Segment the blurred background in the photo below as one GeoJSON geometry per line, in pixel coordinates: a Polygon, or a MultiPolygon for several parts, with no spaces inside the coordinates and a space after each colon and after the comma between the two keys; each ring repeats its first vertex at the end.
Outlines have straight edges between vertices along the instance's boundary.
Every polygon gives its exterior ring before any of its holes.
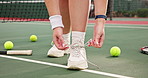
{"type": "MultiPolygon", "coordinates": [[[[107,16],[111,18],[110,19],[111,21],[113,17],[136,17],[134,18],[139,17],[148,17],[148,0],[108,0],[108,7],[107,16]]],[[[91,9],[93,9],[94,11],[95,6],[94,8],[94,0],[92,0],[91,3],[91,9]]],[[[91,12],[90,14],[90,18],[94,18],[94,12],[92,11],[89,12],[91,12]]]]}
{"type": "MultiPolygon", "coordinates": [[[[44,0],[1,0],[0,3],[0,20],[2,20],[2,22],[13,21],[48,21],[48,13],[45,5],[44,0]]],[[[119,18],[121,17],[136,18],[147,18],[148,16],[148,0],[108,0],[108,10],[107,12],[108,20],[114,20],[112,19],[117,17],[119,18]]],[[[95,8],[94,4],[94,0],[91,1],[90,16],[88,17],[93,18],[95,17],[94,12],[94,8],[95,8]]]]}

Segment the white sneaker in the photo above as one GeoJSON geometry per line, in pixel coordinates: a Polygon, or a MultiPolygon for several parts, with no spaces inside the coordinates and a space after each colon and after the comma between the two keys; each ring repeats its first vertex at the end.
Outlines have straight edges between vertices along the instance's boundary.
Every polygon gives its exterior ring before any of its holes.
{"type": "Polygon", "coordinates": [[[85,32],[76,31],[72,31],[72,45],[70,47],[70,55],[68,61],[68,66],[67,64],[69,70],[70,69],[78,69],[79,70],[88,68],[87,60],[86,55],[86,51],[84,47],[85,32]]]}
{"type": "MultiPolygon", "coordinates": [[[[55,46],[53,42],[51,42],[51,45],[53,45],[49,50],[47,54],[47,56],[52,57],[63,57],[65,53],[66,54],[70,54],[69,49],[65,50],[60,50],[55,46]]],[[[63,36],[65,44],[70,44],[70,33],[66,34],[63,35],[63,36]]]]}
{"type": "Polygon", "coordinates": [[[69,49],[65,50],[61,50],[57,49],[57,48],[54,44],[53,47],[49,49],[48,54],[47,52],[47,56],[52,57],[62,57],[67,54],[70,54],[69,49]]]}
{"type": "Polygon", "coordinates": [[[54,57],[60,57],[64,56],[64,50],[58,50],[56,46],[54,44],[53,47],[49,49],[48,54],[47,52],[47,56],[54,57]]]}
{"type": "Polygon", "coordinates": [[[80,70],[88,68],[88,65],[86,56],[86,52],[85,48],[76,46],[72,46],[74,47],[71,47],[70,52],[70,56],[68,60],[68,69],[75,69],[80,70]]]}

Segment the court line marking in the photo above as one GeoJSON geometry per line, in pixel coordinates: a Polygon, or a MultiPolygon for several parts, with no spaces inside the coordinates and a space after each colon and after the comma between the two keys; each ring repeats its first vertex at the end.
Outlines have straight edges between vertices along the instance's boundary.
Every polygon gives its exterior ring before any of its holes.
{"type": "MultiPolygon", "coordinates": [[[[138,29],[148,29],[148,27],[142,27],[138,26],[140,27],[136,26],[124,26],[118,25],[120,26],[106,26],[104,27],[116,28],[125,28],[138,29]]],[[[87,26],[89,27],[93,27],[95,25],[89,25],[91,26],[87,26]]]]}
{"type": "MultiPolygon", "coordinates": [[[[118,26],[106,26],[104,27],[111,28],[125,28],[138,29],[148,29],[148,27],[139,27],[142,26],[148,26],[146,25],[134,26],[128,26],[122,25],[124,26],[120,25],[118,26]]],[[[20,23],[16,23],[16,22],[13,24],[23,24],[21,23],[26,24],[31,24],[41,26],[42,25],[46,25],[50,27],[50,22],[49,24],[41,23],[22,23],[24,22],[20,23]]],[[[95,25],[88,24],[87,27],[93,27],[95,25]]],[[[119,24],[114,24],[117,25],[119,24]]],[[[8,22],[7,24],[9,24],[8,22]]],[[[10,22],[10,24],[11,24],[11,23],[10,22]]]]}
{"type": "MultiPolygon", "coordinates": [[[[4,55],[0,55],[0,57],[6,58],[13,59],[21,61],[29,62],[34,63],[46,65],[57,67],[63,68],[67,68],[67,66],[53,63],[46,62],[35,60],[23,58],[11,56],[4,55]]],[[[107,76],[111,77],[120,78],[132,78],[134,77],[130,77],[116,74],[109,73],[105,72],[98,71],[86,69],[85,70],[81,70],[81,71],[90,73],[95,74],[107,76]]]]}
{"type": "MultiPolygon", "coordinates": [[[[148,29],[148,27],[137,27],[125,26],[106,26],[104,27],[113,28],[124,28],[137,29],[148,29]]],[[[90,27],[94,27],[92,26],[87,26],[90,27]]]]}
{"type": "MultiPolygon", "coordinates": [[[[9,23],[9,22],[5,24],[31,24],[42,25],[46,25],[50,26],[50,22],[11,22],[9,23]]],[[[148,26],[148,25],[138,24],[107,24],[106,22],[106,25],[133,25],[131,26],[137,25],[144,26],[148,26]]],[[[89,23],[86,25],[94,25],[94,23],[89,23]]],[[[6,23],[1,23],[4,24],[6,23]]]]}

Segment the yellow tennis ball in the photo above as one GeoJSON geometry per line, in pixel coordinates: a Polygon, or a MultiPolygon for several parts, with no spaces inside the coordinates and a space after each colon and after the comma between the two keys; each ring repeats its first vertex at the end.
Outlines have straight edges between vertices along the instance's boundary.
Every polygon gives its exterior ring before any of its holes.
{"type": "Polygon", "coordinates": [[[110,51],[111,56],[119,56],[121,53],[121,51],[119,47],[115,46],[111,48],[110,51]]]}
{"type": "Polygon", "coordinates": [[[37,36],[35,35],[31,35],[30,38],[31,41],[33,42],[37,41],[37,36]]]}
{"type": "Polygon", "coordinates": [[[15,46],[14,45],[11,41],[6,41],[4,44],[4,48],[7,49],[11,49],[15,46]]]}

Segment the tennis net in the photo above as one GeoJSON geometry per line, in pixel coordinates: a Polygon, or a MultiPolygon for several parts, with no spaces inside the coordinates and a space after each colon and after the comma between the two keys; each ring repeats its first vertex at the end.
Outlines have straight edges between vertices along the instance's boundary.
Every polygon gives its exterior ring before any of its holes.
{"type": "Polygon", "coordinates": [[[22,1],[17,0],[13,1],[15,0],[1,0],[0,3],[0,20],[3,22],[14,21],[12,22],[18,21],[22,21],[20,22],[27,21],[48,21],[48,12],[45,5],[44,0],[21,0],[22,1]]]}

